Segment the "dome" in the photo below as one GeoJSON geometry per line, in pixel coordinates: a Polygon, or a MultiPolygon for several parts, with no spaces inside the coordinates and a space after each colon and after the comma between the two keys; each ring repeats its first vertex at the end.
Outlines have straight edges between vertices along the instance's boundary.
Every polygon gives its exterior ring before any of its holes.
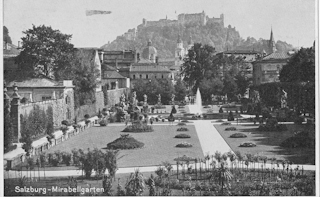
{"type": "Polygon", "coordinates": [[[151,40],[149,40],[147,46],[143,49],[142,54],[142,58],[147,59],[151,59],[151,60],[155,59],[156,55],[157,57],[157,52],[156,48],[152,46],[152,44],[151,40]]]}

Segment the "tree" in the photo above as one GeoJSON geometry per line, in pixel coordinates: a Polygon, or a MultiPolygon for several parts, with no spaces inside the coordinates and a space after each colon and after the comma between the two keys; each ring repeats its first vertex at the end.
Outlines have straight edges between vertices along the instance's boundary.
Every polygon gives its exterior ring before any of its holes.
{"type": "Polygon", "coordinates": [[[3,26],[3,42],[6,43],[12,44],[11,37],[9,36],[9,32],[6,26],[3,26]]]}
{"type": "MultiPolygon", "coordinates": [[[[181,76],[183,76],[183,80],[195,91],[199,86],[201,81],[205,78],[206,74],[207,71],[211,70],[217,70],[217,69],[213,63],[215,50],[212,46],[206,45],[202,46],[202,44],[200,43],[195,43],[193,47],[189,51],[187,57],[184,58],[184,62],[181,68],[181,76]]],[[[215,73],[213,72],[209,72],[214,75],[215,73]]]]}
{"type": "Polygon", "coordinates": [[[312,48],[301,48],[298,52],[292,56],[287,64],[283,66],[283,67],[280,73],[280,77],[279,78],[281,82],[315,82],[315,50],[312,48]]]}
{"type": "Polygon", "coordinates": [[[186,96],[188,91],[184,81],[183,81],[179,78],[176,83],[174,87],[175,91],[175,97],[176,95],[175,99],[178,101],[184,101],[185,97],[186,96]]]}
{"type": "Polygon", "coordinates": [[[235,83],[236,83],[238,88],[236,93],[241,95],[242,97],[246,93],[248,88],[250,84],[250,79],[249,79],[244,75],[243,75],[240,73],[238,73],[235,77],[235,83]]]}
{"type": "Polygon", "coordinates": [[[224,84],[223,90],[223,92],[225,95],[226,93],[229,100],[233,100],[235,97],[236,93],[238,89],[237,90],[237,85],[234,79],[231,75],[228,74],[224,77],[223,82],[223,86],[224,84]]]}
{"type": "Polygon", "coordinates": [[[21,53],[17,57],[16,62],[19,66],[20,70],[28,71],[29,75],[36,76],[43,75],[53,79],[60,80],[59,71],[69,66],[71,55],[74,49],[72,44],[70,42],[72,35],[63,34],[58,30],[54,30],[49,26],[41,25],[37,27],[34,24],[33,27],[23,32],[26,35],[22,38],[23,44],[21,53]]]}
{"type": "Polygon", "coordinates": [[[72,56],[72,60],[69,67],[62,69],[60,76],[64,79],[72,80],[75,87],[74,89],[75,107],[76,108],[83,105],[95,103],[95,88],[99,85],[100,81],[98,80],[101,76],[96,64],[94,63],[95,50],[91,49],[87,50],[88,49],[78,49],[74,51],[72,56]]]}
{"type": "MultiPolygon", "coordinates": [[[[12,144],[14,136],[12,124],[11,119],[10,113],[10,109],[9,98],[8,98],[7,102],[4,103],[5,107],[4,105],[4,152],[10,151],[9,150],[9,149],[12,144]]],[[[5,95],[3,96],[7,96],[9,95],[5,95]]]]}
{"type": "Polygon", "coordinates": [[[211,78],[209,79],[205,78],[205,79],[201,81],[200,86],[200,90],[203,102],[204,101],[211,101],[211,95],[221,95],[223,87],[223,82],[218,78],[211,78]]]}
{"type": "MultiPolygon", "coordinates": [[[[294,86],[298,91],[298,96],[295,96],[296,92],[288,93],[288,99],[297,104],[298,112],[301,108],[304,112],[309,111],[310,113],[315,114],[315,48],[301,48],[298,52],[291,57],[288,63],[284,66],[280,72],[280,76],[279,78],[282,83],[288,83],[294,86]]],[[[290,92],[290,88],[285,91],[290,92]]]]}

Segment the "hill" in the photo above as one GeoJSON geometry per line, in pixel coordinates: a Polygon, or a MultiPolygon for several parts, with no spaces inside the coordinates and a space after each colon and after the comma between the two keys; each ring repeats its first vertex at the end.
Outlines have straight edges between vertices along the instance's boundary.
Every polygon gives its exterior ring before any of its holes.
{"type": "MultiPolygon", "coordinates": [[[[178,20],[172,20],[162,19],[158,21],[144,22],[136,28],[138,30],[132,29],[120,36],[110,43],[106,44],[101,47],[106,50],[125,50],[134,49],[141,51],[147,44],[147,40],[151,39],[153,46],[157,48],[159,58],[170,58],[174,57],[174,53],[176,46],[178,34],[180,33],[184,46],[186,47],[190,36],[192,36],[192,40],[195,42],[211,45],[215,47],[217,51],[231,50],[236,49],[263,51],[264,48],[267,52],[267,40],[260,39],[258,40],[249,36],[246,40],[242,38],[236,28],[229,25],[228,27],[224,27],[223,22],[211,22],[203,23],[203,21],[198,20],[194,20],[182,23],[178,20]]],[[[276,46],[279,51],[287,51],[293,49],[293,46],[282,41],[277,41],[276,46]]]]}

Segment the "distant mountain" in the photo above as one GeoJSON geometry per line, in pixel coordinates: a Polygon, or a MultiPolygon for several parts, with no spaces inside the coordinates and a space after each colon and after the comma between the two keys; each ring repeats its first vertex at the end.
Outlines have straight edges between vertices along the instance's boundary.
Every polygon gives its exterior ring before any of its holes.
{"type": "MultiPolygon", "coordinates": [[[[216,20],[221,20],[211,22],[203,23],[203,21],[197,20],[181,23],[179,14],[178,20],[170,20],[162,19],[158,21],[143,22],[142,24],[137,27],[137,32],[135,29],[131,29],[127,32],[120,36],[110,43],[106,44],[101,47],[106,50],[127,50],[134,49],[141,51],[147,44],[147,42],[150,38],[153,46],[157,49],[159,58],[173,58],[179,32],[185,48],[191,35],[194,42],[211,45],[215,47],[217,51],[231,50],[236,49],[263,51],[268,49],[268,41],[261,39],[257,40],[251,37],[249,37],[245,40],[241,38],[239,33],[235,27],[227,26],[229,27],[224,27],[222,14],[222,19],[213,19],[216,20]]],[[[278,41],[276,44],[278,51],[287,51],[293,49],[293,46],[282,41],[278,41]]]]}

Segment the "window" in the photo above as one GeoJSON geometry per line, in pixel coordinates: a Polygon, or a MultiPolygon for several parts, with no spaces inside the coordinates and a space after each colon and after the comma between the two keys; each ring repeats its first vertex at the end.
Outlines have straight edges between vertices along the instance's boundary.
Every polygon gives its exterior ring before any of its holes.
{"type": "Polygon", "coordinates": [[[141,80],[142,76],[140,73],[140,78],[141,80]]]}
{"type": "Polygon", "coordinates": [[[146,74],[146,79],[148,79],[148,74],[146,74]]]}
{"type": "Polygon", "coordinates": [[[157,78],[157,75],[155,75],[155,78],[157,78]]]}
{"type": "Polygon", "coordinates": [[[162,76],[162,80],[164,78],[163,74],[162,76]]]}
{"type": "Polygon", "coordinates": [[[51,96],[42,96],[42,101],[51,100],[51,96]]]}
{"type": "Polygon", "coordinates": [[[135,79],[135,75],[133,75],[133,79],[135,79]]]}

